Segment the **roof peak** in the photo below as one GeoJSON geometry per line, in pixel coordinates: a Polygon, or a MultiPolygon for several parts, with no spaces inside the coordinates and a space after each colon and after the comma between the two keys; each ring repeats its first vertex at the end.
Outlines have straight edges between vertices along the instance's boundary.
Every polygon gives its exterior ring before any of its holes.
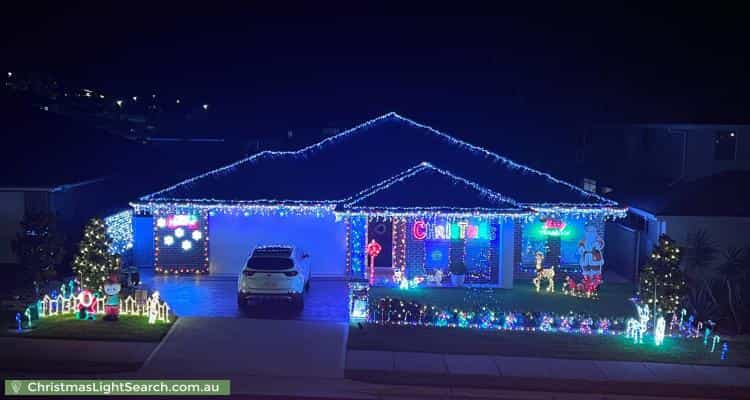
{"type": "MultiPolygon", "coordinates": [[[[226,171],[244,164],[268,157],[274,157],[301,156],[313,151],[321,149],[355,133],[386,120],[393,119],[417,128],[423,129],[447,141],[453,145],[490,158],[505,165],[509,168],[518,169],[524,172],[532,173],[550,181],[562,185],[584,197],[598,200],[604,205],[617,205],[616,202],[594,193],[588,192],[577,186],[556,178],[549,174],[515,162],[505,157],[491,151],[456,138],[429,126],[420,123],[403,116],[393,111],[387,113],[369,120],[337,134],[326,138],[316,143],[307,146],[295,151],[278,151],[266,150],[244,158],[230,164],[185,180],[161,190],[141,197],[140,200],[152,200],[157,196],[206,177],[226,171]]],[[[441,170],[424,160],[419,166],[441,170]]]]}
{"type": "Polygon", "coordinates": [[[442,169],[426,161],[423,161],[418,164],[399,173],[391,177],[385,179],[373,185],[342,201],[343,207],[349,207],[390,187],[396,184],[415,177],[422,172],[428,170],[447,177],[453,181],[461,183],[470,187],[478,192],[484,197],[498,203],[507,203],[515,207],[524,207],[517,201],[509,197],[503,195],[481,185],[475,182],[454,174],[447,170],[442,169]]]}

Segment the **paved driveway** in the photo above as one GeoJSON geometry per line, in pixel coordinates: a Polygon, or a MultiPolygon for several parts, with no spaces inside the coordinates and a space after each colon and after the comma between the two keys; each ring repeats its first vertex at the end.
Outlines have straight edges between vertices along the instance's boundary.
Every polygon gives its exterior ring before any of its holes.
{"type": "Polygon", "coordinates": [[[178,378],[183,377],[214,377],[229,378],[236,382],[250,376],[273,377],[301,377],[339,379],[343,378],[348,324],[323,321],[303,321],[193,317],[179,319],[166,338],[146,362],[139,372],[140,377],[178,378]]]}
{"type": "Polygon", "coordinates": [[[302,311],[294,311],[292,306],[281,304],[259,307],[250,314],[244,313],[239,310],[236,303],[237,278],[227,277],[203,276],[169,276],[155,275],[151,270],[141,270],[142,281],[149,287],[159,291],[162,298],[166,300],[178,316],[229,317],[247,317],[267,319],[308,320],[347,322],[348,292],[346,282],[342,280],[313,279],[310,284],[310,288],[305,295],[305,305],[302,311]]]}

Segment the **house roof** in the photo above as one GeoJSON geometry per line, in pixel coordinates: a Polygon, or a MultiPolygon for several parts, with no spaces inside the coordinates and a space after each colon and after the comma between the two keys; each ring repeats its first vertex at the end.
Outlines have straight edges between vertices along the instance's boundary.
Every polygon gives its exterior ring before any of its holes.
{"type": "MultiPolygon", "coordinates": [[[[487,150],[462,141],[430,127],[393,113],[388,113],[297,151],[265,151],[178,183],[162,190],[142,197],[141,201],[156,202],[194,202],[215,203],[248,202],[252,203],[295,202],[343,202],[371,186],[406,173],[418,163],[424,161],[493,193],[500,194],[514,206],[527,207],[535,206],[606,207],[617,206],[617,203],[487,150]]],[[[422,193],[421,204],[443,205],[446,187],[433,187],[422,193]]],[[[391,204],[414,202],[413,192],[402,191],[405,198],[396,200],[396,191],[385,192],[376,198],[391,204]]],[[[445,179],[432,174],[438,169],[424,166],[424,179],[445,179]]],[[[459,204],[454,201],[447,205],[453,207],[459,204]]]]}
{"type": "Polygon", "coordinates": [[[353,211],[375,209],[380,210],[405,211],[428,208],[431,210],[444,212],[469,211],[520,213],[532,211],[520,205],[514,200],[490,190],[478,184],[439,168],[427,162],[423,162],[397,175],[380,182],[360,192],[340,205],[340,209],[353,211]],[[435,202],[434,197],[429,195],[433,190],[440,190],[440,202],[435,202]]]}
{"type": "Polygon", "coordinates": [[[638,193],[634,192],[620,196],[622,200],[633,206],[658,216],[713,216],[750,217],[750,210],[747,206],[750,201],[750,192],[744,189],[750,186],[750,171],[729,171],[681,183],[671,186],[666,185],[649,187],[647,192],[638,193]]]}

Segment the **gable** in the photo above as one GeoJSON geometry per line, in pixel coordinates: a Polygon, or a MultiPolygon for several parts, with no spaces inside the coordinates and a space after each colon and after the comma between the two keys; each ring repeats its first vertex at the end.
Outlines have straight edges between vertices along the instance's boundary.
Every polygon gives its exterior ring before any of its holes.
{"type": "Polygon", "coordinates": [[[376,183],[397,175],[422,161],[426,161],[491,190],[509,197],[524,205],[613,206],[614,202],[543,173],[509,160],[487,150],[456,139],[446,134],[393,113],[389,113],[298,151],[290,152],[265,151],[227,166],[190,179],[141,199],[151,201],[186,201],[197,200],[223,202],[287,201],[332,202],[341,201],[376,183]]]}

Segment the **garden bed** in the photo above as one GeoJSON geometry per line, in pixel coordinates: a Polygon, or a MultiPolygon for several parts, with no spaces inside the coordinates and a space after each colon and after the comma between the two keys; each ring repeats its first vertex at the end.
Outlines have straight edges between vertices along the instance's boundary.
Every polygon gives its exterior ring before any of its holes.
{"type": "Polygon", "coordinates": [[[618,361],[641,361],[671,363],[716,365],[750,367],[750,337],[742,336],[726,339],[729,343],[728,360],[720,360],[720,346],[713,353],[703,344],[702,339],[687,339],[680,337],[666,337],[662,346],[654,346],[652,336],[645,336],[643,344],[634,344],[633,340],[621,335],[585,335],[536,332],[500,331],[476,329],[423,327],[415,326],[383,326],[361,323],[362,329],[355,323],[349,328],[348,349],[451,354],[472,354],[618,361]]]}
{"type": "Polygon", "coordinates": [[[77,320],[74,314],[64,314],[45,317],[35,322],[35,329],[18,334],[12,329],[2,331],[5,336],[13,336],[29,338],[73,339],[88,340],[123,341],[150,342],[159,342],[174,323],[174,319],[169,323],[158,322],[150,325],[147,318],[143,316],[127,315],[121,315],[118,321],[114,322],[104,320],[100,317],[96,320],[77,320]]]}
{"type": "Polygon", "coordinates": [[[369,294],[370,301],[375,301],[381,298],[389,297],[402,300],[408,300],[436,307],[471,311],[478,306],[485,306],[493,310],[550,313],[562,314],[571,312],[617,318],[635,316],[636,312],[634,305],[629,299],[634,295],[634,287],[629,284],[615,284],[605,283],[600,287],[598,299],[593,299],[567,296],[562,293],[561,289],[554,293],[536,292],[534,286],[527,280],[517,280],[513,289],[485,288],[464,288],[444,287],[414,288],[407,290],[388,287],[371,287],[369,294]]]}

